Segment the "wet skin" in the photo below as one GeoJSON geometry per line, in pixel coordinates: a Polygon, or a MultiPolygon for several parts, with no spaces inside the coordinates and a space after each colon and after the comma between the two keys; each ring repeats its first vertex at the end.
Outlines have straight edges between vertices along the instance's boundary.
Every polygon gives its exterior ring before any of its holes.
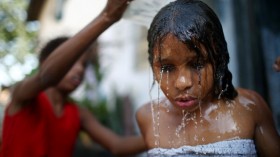
{"type": "Polygon", "coordinates": [[[160,86],[162,90],[171,103],[180,110],[192,111],[198,109],[199,101],[203,99],[208,99],[213,88],[213,68],[211,64],[205,60],[206,57],[199,59],[194,51],[190,49],[173,35],[168,35],[163,42],[161,47],[156,47],[154,54],[155,55],[154,60],[153,68],[156,78],[157,82],[160,82],[160,86]]]}
{"type": "Polygon", "coordinates": [[[207,60],[207,53],[202,45],[200,48],[202,50],[205,59],[202,59],[197,62],[197,58],[196,54],[174,36],[170,33],[159,46],[154,49],[154,56],[153,71],[157,81],[166,97],[154,102],[152,106],[149,103],[138,110],[137,117],[138,123],[147,145],[149,149],[157,147],[168,148],[175,148],[186,145],[199,145],[232,139],[251,139],[255,140],[256,144],[259,148],[260,153],[265,152],[271,152],[271,155],[279,153],[280,144],[278,140],[270,140],[274,138],[279,140],[279,136],[276,131],[270,111],[267,105],[259,95],[252,91],[239,88],[237,97],[233,101],[228,101],[216,99],[212,97],[213,89],[213,75],[214,73],[212,65],[207,60]]]}

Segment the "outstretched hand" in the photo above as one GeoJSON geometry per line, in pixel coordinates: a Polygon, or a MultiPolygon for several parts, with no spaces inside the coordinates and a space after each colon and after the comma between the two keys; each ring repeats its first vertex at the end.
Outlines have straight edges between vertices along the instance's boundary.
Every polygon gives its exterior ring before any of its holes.
{"type": "Polygon", "coordinates": [[[279,55],[276,59],[274,65],[273,63],[273,67],[276,72],[280,72],[280,57],[279,55]]]}
{"type": "Polygon", "coordinates": [[[106,5],[103,11],[102,12],[106,17],[108,21],[118,21],[122,16],[127,7],[130,3],[133,0],[108,0],[106,5]]]}

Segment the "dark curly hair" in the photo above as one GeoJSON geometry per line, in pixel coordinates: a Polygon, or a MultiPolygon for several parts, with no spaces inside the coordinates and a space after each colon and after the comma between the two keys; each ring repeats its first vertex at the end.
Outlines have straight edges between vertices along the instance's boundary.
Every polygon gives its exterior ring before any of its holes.
{"type": "Polygon", "coordinates": [[[148,44],[149,61],[152,67],[153,63],[153,51],[155,47],[161,43],[168,34],[172,34],[185,44],[191,49],[195,51],[199,57],[204,56],[199,48],[203,45],[206,49],[209,62],[213,65],[214,75],[214,97],[219,98],[233,100],[237,96],[237,92],[234,87],[232,83],[232,75],[228,68],[229,59],[229,55],[222,27],[220,22],[217,16],[211,8],[204,3],[200,1],[196,0],[177,0],[170,3],[161,9],[154,18],[148,31],[148,44]]]}

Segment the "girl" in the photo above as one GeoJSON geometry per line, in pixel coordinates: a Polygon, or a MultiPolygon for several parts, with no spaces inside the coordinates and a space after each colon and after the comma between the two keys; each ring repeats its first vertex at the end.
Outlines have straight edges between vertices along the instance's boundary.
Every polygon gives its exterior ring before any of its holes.
{"type": "Polygon", "coordinates": [[[253,91],[241,88],[235,88],[232,83],[232,75],[228,68],[229,59],[229,55],[221,24],[215,13],[207,5],[200,1],[192,0],[177,0],[162,8],[153,20],[148,33],[149,51],[149,59],[155,79],[166,97],[153,101],[140,108],[137,113],[137,117],[138,123],[146,144],[149,150],[148,153],[151,156],[184,156],[192,154],[194,156],[210,155],[223,156],[254,156],[275,157],[280,155],[280,139],[275,127],[272,116],[267,104],[260,95],[253,91]]]}

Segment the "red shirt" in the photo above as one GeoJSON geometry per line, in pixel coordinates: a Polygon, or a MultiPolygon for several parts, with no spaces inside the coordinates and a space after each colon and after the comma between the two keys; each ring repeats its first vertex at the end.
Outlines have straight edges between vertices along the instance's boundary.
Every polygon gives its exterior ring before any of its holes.
{"type": "Polygon", "coordinates": [[[72,156],[73,151],[75,144],[80,128],[80,120],[79,113],[78,109],[76,105],[72,103],[65,103],[63,112],[61,116],[56,116],[50,103],[48,99],[44,93],[40,93],[34,102],[29,105],[24,106],[19,112],[13,115],[8,115],[7,111],[4,118],[2,140],[1,157],[68,157],[72,156]]]}

